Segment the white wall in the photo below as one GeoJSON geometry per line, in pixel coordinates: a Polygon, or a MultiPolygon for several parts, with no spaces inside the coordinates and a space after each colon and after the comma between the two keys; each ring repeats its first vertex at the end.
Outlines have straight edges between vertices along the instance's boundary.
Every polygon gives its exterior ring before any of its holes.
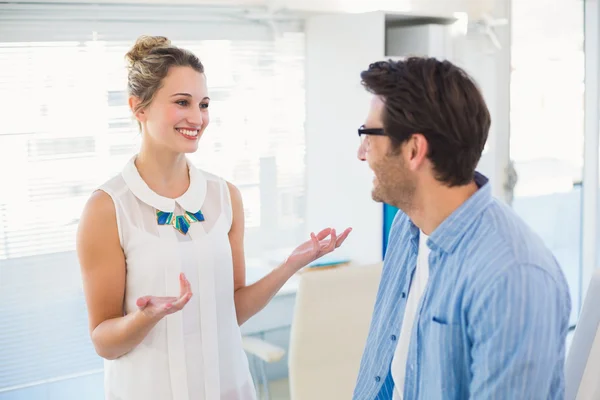
{"type": "MultiPolygon", "coordinates": [[[[483,33],[471,32],[466,36],[459,36],[454,39],[454,62],[465,69],[479,84],[491,114],[492,122],[486,148],[479,165],[478,170],[490,178],[494,195],[503,199],[508,199],[504,188],[509,159],[510,101],[510,25],[495,27],[495,32],[502,46],[501,50],[496,48],[489,37],[483,33]]],[[[497,0],[490,13],[496,18],[510,18],[510,0],[497,0]]]]}
{"type": "Polygon", "coordinates": [[[380,59],[384,52],[385,42],[380,39],[384,20],[376,13],[367,15],[311,17],[306,23],[307,61],[306,87],[307,135],[307,229],[311,231],[329,225],[341,230],[350,225],[354,229],[346,244],[337,251],[338,256],[346,256],[356,262],[372,263],[381,260],[382,248],[382,205],[371,200],[372,174],[367,165],[356,158],[359,142],[357,130],[363,123],[369,107],[370,96],[360,83],[360,72],[368,67],[369,63],[380,59]],[[361,25],[373,29],[361,29],[361,25]]]}
{"type": "MultiPolygon", "coordinates": [[[[423,53],[421,47],[430,47],[428,55],[446,58],[464,67],[478,82],[490,109],[493,121],[486,152],[478,169],[491,179],[494,194],[500,197],[504,196],[505,170],[508,166],[509,94],[510,60],[509,33],[507,26],[498,28],[498,35],[504,45],[502,49],[496,49],[488,36],[480,33],[472,33],[467,36],[458,36],[448,42],[439,38],[449,30],[447,26],[433,25],[414,27],[398,27],[384,24],[386,17],[396,18],[395,14],[373,13],[351,14],[333,14],[309,17],[305,26],[307,46],[307,124],[307,230],[312,231],[325,226],[340,228],[351,226],[355,229],[347,243],[337,254],[359,262],[369,263],[381,260],[382,238],[382,205],[371,200],[372,174],[366,165],[355,158],[358,144],[356,128],[363,122],[367,112],[370,96],[360,84],[360,73],[372,62],[385,59],[389,56],[423,53]],[[424,40],[418,41],[413,38],[425,34],[424,40]],[[402,39],[411,36],[408,41],[402,39]]],[[[508,17],[508,0],[499,0],[497,12],[500,17],[508,17]]]]}

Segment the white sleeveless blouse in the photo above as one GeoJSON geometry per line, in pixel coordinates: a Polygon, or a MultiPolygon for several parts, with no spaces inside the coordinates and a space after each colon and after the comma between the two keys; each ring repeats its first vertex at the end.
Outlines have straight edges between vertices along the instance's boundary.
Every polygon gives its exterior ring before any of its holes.
{"type": "Polygon", "coordinates": [[[163,318],[137,347],[118,359],[105,361],[105,395],[108,400],[255,400],[256,396],[236,317],[234,298],[232,255],[228,235],[232,221],[231,200],[226,182],[222,179],[197,169],[188,161],[190,185],[187,191],[177,199],[165,198],[152,191],[140,176],[134,163],[134,156],[120,173],[99,188],[110,195],[115,205],[120,242],[125,255],[127,271],[124,310],[127,314],[137,311],[136,300],[143,295],[180,296],[179,273],[184,272],[191,284],[193,296],[183,310],[163,318]],[[194,213],[201,210],[206,221],[191,223],[187,235],[180,233],[171,225],[157,225],[156,210],[182,215],[184,210],[194,213]]]}

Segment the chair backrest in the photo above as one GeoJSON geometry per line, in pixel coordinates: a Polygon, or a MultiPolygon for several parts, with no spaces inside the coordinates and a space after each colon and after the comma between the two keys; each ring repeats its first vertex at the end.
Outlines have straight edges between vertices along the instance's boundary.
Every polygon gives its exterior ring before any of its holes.
{"type": "Polygon", "coordinates": [[[588,288],[566,361],[566,384],[565,400],[600,400],[600,269],[593,276],[588,288]]]}
{"type": "Polygon", "coordinates": [[[352,265],[320,270],[308,270],[300,274],[291,332],[288,362],[291,400],[311,400],[348,399],[352,396],[369,328],[382,269],[382,263],[364,266],[352,265]]]}

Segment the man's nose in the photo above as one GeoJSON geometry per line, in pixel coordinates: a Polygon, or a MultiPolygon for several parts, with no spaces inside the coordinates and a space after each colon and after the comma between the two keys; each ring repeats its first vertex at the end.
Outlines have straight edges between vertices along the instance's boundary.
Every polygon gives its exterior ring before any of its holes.
{"type": "Polygon", "coordinates": [[[362,141],[358,148],[357,154],[357,158],[361,161],[366,161],[366,153],[364,143],[362,141]]]}

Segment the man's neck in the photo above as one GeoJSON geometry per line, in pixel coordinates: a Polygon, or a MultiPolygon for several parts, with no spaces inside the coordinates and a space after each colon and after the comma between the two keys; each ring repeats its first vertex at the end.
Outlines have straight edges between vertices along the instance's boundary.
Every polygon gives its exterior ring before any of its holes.
{"type": "Polygon", "coordinates": [[[457,187],[449,187],[437,184],[424,188],[415,194],[415,200],[411,209],[407,214],[415,225],[421,229],[427,235],[431,235],[434,230],[479,189],[474,181],[466,185],[457,187]]]}

